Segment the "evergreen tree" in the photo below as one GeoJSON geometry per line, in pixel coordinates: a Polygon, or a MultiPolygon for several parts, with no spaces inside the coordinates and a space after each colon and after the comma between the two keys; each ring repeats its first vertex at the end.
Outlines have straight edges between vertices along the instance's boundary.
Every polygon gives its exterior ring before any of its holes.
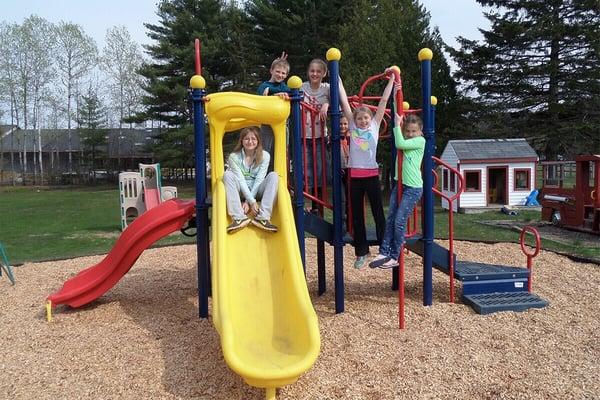
{"type": "Polygon", "coordinates": [[[190,119],[188,103],[188,93],[189,79],[194,73],[194,39],[201,38],[202,50],[203,75],[207,81],[208,88],[217,89],[220,83],[219,77],[223,76],[221,60],[215,56],[219,51],[218,33],[222,28],[221,24],[223,1],[217,0],[162,0],[158,5],[159,24],[145,24],[148,31],[147,35],[155,42],[145,47],[152,60],[148,63],[143,65],[139,72],[148,80],[144,88],[148,94],[142,98],[146,111],[138,116],[138,120],[153,120],[166,122],[170,127],[180,127],[186,125],[190,119]]]}
{"type": "Polygon", "coordinates": [[[252,40],[256,43],[258,83],[269,78],[270,63],[284,51],[288,52],[291,69],[290,74],[296,74],[305,79],[308,63],[315,58],[325,58],[326,51],[331,47],[339,47],[339,31],[353,0],[348,1],[340,0],[319,1],[311,0],[252,0],[246,3],[246,11],[254,28],[252,32],[252,40]]]}
{"type": "Polygon", "coordinates": [[[193,129],[191,125],[178,129],[171,129],[164,132],[158,137],[159,143],[152,146],[151,150],[154,154],[155,159],[160,160],[161,166],[168,168],[188,168],[193,166],[195,162],[193,148],[193,129]]]}
{"type": "Polygon", "coordinates": [[[243,65],[242,60],[234,58],[235,52],[228,53],[244,35],[238,32],[241,26],[236,26],[237,31],[229,30],[233,23],[228,18],[240,18],[234,3],[227,6],[223,0],[161,0],[158,5],[159,22],[155,24],[146,24],[148,35],[155,42],[145,47],[152,60],[141,67],[140,72],[146,80],[145,90],[147,94],[142,101],[146,110],[127,121],[155,120],[164,123],[170,128],[159,138],[161,142],[155,150],[160,155],[177,158],[160,158],[161,162],[188,166],[193,157],[192,132],[189,128],[191,109],[188,93],[189,79],[194,73],[194,39],[199,38],[201,42],[202,64],[202,74],[207,83],[207,90],[215,92],[225,85],[234,83],[231,77],[237,74],[240,80],[244,81],[239,65],[243,65]],[[177,146],[171,150],[170,146],[177,146]]]}
{"type": "MultiPolygon", "coordinates": [[[[421,79],[421,66],[417,58],[420,49],[427,47],[433,51],[434,57],[432,61],[432,94],[438,98],[438,104],[436,108],[436,132],[439,152],[459,124],[461,112],[457,94],[456,83],[451,76],[449,66],[443,51],[445,46],[437,29],[430,26],[430,15],[417,0],[383,0],[376,2],[368,0],[355,0],[346,22],[341,30],[340,46],[342,51],[341,74],[349,93],[357,94],[362,83],[369,77],[383,72],[386,67],[397,65],[401,70],[404,100],[409,102],[413,110],[422,106],[421,79]]],[[[391,165],[391,144],[382,142],[378,148],[378,158],[384,167],[384,175],[387,180],[391,165]]],[[[366,94],[380,95],[384,86],[384,81],[371,86],[366,94]]]]}
{"type": "Polygon", "coordinates": [[[102,157],[104,153],[102,149],[107,145],[106,130],[102,128],[106,127],[106,113],[96,90],[89,87],[86,95],[82,95],[78,122],[80,135],[84,150],[84,156],[87,160],[91,172],[98,167],[98,160],[102,157]]]}
{"type": "Polygon", "coordinates": [[[600,53],[598,45],[600,41],[600,11],[597,0],[549,0],[544,2],[521,0],[477,0],[482,6],[491,7],[485,14],[491,23],[491,30],[482,30],[484,38],[481,42],[459,38],[460,49],[451,53],[461,68],[455,76],[464,81],[466,90],[474,93],[478,106],[476,116],[482,119],[481,131],[493,137],[528,137],[540,153],[551,159],[563,155],[570,158],[579,153],[600,152],[600,139],[598,133],[600,122],[600,53]]]}
{"type": "Polygon", "coordinates": [[[243,9],[237,6],[236,2],[232,1],[223,9],[223,27],[220,31],[220,39],[221,43],[217,61],[221,67],[221,72],[222,76],[220,89],[225,90],[232,90],[251,92],[255,91],[256,81],[261,78],[258,76],[256,66],[262,61],[258,55],[252,32],[254,28],[250,19],[243,9]]]}

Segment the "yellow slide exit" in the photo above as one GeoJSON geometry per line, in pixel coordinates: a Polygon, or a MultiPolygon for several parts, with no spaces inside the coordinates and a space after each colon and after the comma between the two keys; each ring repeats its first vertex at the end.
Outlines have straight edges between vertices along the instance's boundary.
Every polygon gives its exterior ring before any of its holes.
{"type": "Polygon", "coordinates": [[[319,353],[320,343],[318,320],[310,299],[303,271],[290,196],[287,189],[285,124],[290,110],[290,103],[275,96],[259,96],[242,93],[228,92],[211,94],[205,104],[209,122],[212,175],[212,298],[213,322],[220,335],[224,356],[229,367],[251,385],[267,389],[267,398],[274,398],[276,388],[292,383],[313,365],[319,353]],[[278,196],[271,221],[280,228],[277,233],[270,233],[251,226],[232,234],[226,232],[228,221],[224,186],[222,182],[224,163],[222,140],[225,133],[247,126],[263,124],[272,125],[275,137],[275,170],[279,176],[278,196]]]}

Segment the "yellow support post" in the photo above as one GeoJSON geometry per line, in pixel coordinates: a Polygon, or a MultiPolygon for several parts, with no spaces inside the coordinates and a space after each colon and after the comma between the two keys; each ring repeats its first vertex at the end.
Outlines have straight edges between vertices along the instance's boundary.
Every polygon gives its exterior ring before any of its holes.
{"type": "Polygon", "coordinates": [[[46,312],[47,322],[51,322],[52,320],[52,304],[50,300],[49,299],[46,303],[46,312]]]}
{"type": "Polygon", "coordinates": [[[276,400],[276,388],[266,388],[266,400],[276,400]]]}

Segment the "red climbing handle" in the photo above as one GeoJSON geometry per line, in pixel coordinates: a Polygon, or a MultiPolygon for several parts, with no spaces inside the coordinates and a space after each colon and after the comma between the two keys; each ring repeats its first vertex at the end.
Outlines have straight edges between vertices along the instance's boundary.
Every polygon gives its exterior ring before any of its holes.
{"type": "Polygon", "coordinates": [[[528,292],[532,292],[533,264],[533,258],[537,256],[541,248],[541,242],[540,237],[538,231],[534,228],[530,226],[526,226],[522,228],[520,236],[520,244],[522,252],[526,255],[527,259],[527,267],[529,271],[528,288],[528,292]],[[525,246],[525,233],[528,231],[534,235],[535,241],[535,248],[533,252],[529,252],[525,246]]]}
{"type": "MultiPolygon", "coordinates": [[[[364,99],[376,100],[381,98],[376,96],[371,96],[365,97],[364,93],[368,85],[377,80],[386,79],[390,75],[394,75],[394,79],[397,85],[399,85],[399,89],[396,94],[396,99],[397,108],[396,112],[400,115],[404,114],[403,105],[403,96],[402,83],[401,76],[399,68],[393,66],[390,71],[371,76],[366,80],[363,83],[360,88],[358,96],[358,102],[362,105],[364,99]]],[[[390,112],[390,118],[394,118],[394,116],[390,112]]]]}

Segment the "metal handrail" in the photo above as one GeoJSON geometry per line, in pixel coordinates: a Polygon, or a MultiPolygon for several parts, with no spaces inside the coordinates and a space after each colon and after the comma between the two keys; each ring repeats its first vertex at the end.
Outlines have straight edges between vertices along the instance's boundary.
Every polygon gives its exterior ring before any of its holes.
{"type": "Polygon", "coordinates": [[[318,118],[319,110],[309,103],[301,100],[301,115],[302,121],[301,125],[303,148],[302,154],[303,156],[304,184],[304,196],[320,206],[331,209],[333,209],[333,205],[328,200],[326,159],[325,136],[325,125],[321,123],[321,137],[320,144],[316,144],[316,138],[306,138],[307,115],[310,115],[312,132],[316,132],[316,118],[318,118]],[[307,149],[312,152],[313,165],[312,184],[313,189],[312,193],[308,193],[308,189],[307,158],[307,149]],[[316,146],[321,145],[321,177],[317,173],[317,162],[316,158],[317,152],[316,146]],[[323,189],[319,197],[318,186],[320,181],[323,189]],[[314,143],[308,148],[310,140],[314,143]]]}
{"type": "Polygon", "coordinates": [[[451,166],[447,163],[436,157],[431,157],[436,163],[445,167],[453,173],[458,176],[458,185],[456,193],[452,196],[449,196],[445,194],[437,188],[437,173],[433,172],[436,179],[435,185],[432,187],[433,192],[437,194],[448,201],[449,205],[448,227],[449,247],[449,258],[448,262],[449,268],[450,290],[450,302],[454,304],[454,244],[453,246],[454,237],[453,214],[454,214],[453,207],[453,202],[461,195],[464,190],[465,185],[464,178],[459,170],[451,166]]]}

